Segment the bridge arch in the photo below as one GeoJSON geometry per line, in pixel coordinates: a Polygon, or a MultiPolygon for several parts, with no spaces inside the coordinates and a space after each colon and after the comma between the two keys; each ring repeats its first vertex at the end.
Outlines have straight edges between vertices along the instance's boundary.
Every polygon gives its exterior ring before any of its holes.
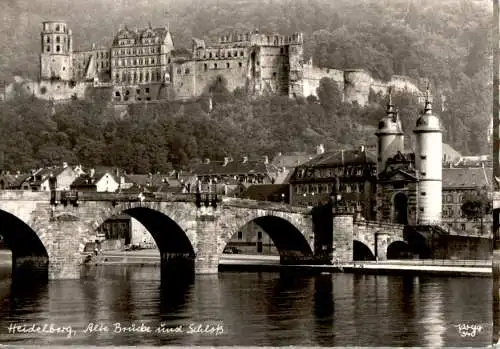
{"type": "Polygon", "coordinates": [[[370,246],[361,241],[357,240],[353,240],[353,259],[354,261],[365,260],[375,260],[375,256],[374,252],[370,246]]]}
{"type": "Polygon", "coordinates": [[[30,269],[35,269],[44,270],[48,268],[50,246],[49,241],[49,237],[46,232],[36,218],[26,221],[17,215],[4,209],[0,209],[0,233],[3,238],[2,242],[7,248],[11,250],[13,266],[14,270],[26,267],[30,269]]]}
{"type": "Polygon", "coordinates": [[[314,238],[311,227],[310,218],[305,218],[302,214],[285,212],[271,210],[253,209],[231,208],[233,213],[224,218],[223,226],[217,248],[218,256],[222,254],[225,247],[234,235],[244,226],[251,222],[253,222],[259,226],[269,235],[280,255],[281,261],[284,262],[288,260],[295,262],[301,260],[312,260],[314,253],[314,238]]]}
{"type": "Polygon", "coordinates": [[[411,257],[411,251],[407,242],[398,240],[394,241],[388,245],[387,250],[387,259],[407,259],[411,257]]]}
{"type": "Polygon", "coordinates": [[[196,250],[196,234],[190,226],[195,218],[188,213],[194,210],[193,204],[183,203],[156,202],[128,202],[115,205],[110,204],[100,210],[100,212],[93,220],[89,222],[88,228],[89,232],[84,238],[84,243],[92,240],[92,236],[103,223],[110,218],[119,214],[125,213],[139,221],[148,231],[152,236],[162,255],[162,260],[175,256],[194,261],[196,250]]]}

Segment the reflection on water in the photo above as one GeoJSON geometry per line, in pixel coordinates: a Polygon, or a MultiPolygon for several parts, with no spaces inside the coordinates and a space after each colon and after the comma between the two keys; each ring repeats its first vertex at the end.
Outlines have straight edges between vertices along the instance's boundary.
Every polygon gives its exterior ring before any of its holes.
{"type": "Polygon", "coordinates": [[[82,279],[76,280],[18,282],[0,271],[0,309],[0,343],[100,345],[228,345],[286,346],[291,345],[352,346],[486,346],[491,341],[491,280],[486,278],[407,277],[339,274],[310,276],[285,273],[245,273],[231,272],[214,275],[161,275],[159,267],[93,266],[86,270],[82,279]],[[70,326],[77,334],[72,336],[51,333],[9,334],[9,324],[33,325],[70,326]],[[461,337],[455,324],[482,324],[485,329],[474,337],[461,337]],[[206,330],[224,329],[220,334],[188,333],[199,325],[206,330]],[[135,325],[135,332],[115,333],[118,323],[123,328],[135,325]],[[142,329],[149,327],[151,332],[138,332],[142,323],[142,329]],[[84,333],[91,323],[92,333],[84,333]],[[160,326],[165,331],[161,333],[154,332],[160,326]]]}

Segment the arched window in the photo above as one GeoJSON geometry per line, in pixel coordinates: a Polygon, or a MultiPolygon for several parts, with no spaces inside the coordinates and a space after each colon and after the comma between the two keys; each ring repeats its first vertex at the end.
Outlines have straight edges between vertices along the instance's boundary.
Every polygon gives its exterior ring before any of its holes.
{"type": "Polygon", "coordinates": [[[56,31],[59,31],[60,30],[60,26],[58,25],[56,25],[56,31]]]}
{"type": "Polygon", "coordinates": [[[226,63],[226,67],[229,68],[230,68],[230,63],[226,63]]]}
{"type": "Polygon", "coordinates": [[[207,71],[208,70],[208,66],[205,62],[204,67],[204,71],[207,71]]]}
{"type": "Polygon", "coordinates": [[[214,63],[214,69],[217,69],[217,63],[214,63]]]}
{"type": "Polygon", "coordinates": [[[142,82],[143,82],[143,74],[144,73],[140,72],[139,77],[139,81],[142,82]]]}
{"type": "Polygon", "coordinates": [[[48,43],[50,43],[50,38],[51,37],[47,36],[46,41],[48,43]]]}
{"type": "Polygon", "coordinates": [[[56,47],[56,52],[60,52],[60,47],[58,44],[56,47]]]}
{"type": "Polygon", "coordinates": [[[145,79],[146,82],[150,80],[150,73],[148,72],[146,72],[145,79]]]}

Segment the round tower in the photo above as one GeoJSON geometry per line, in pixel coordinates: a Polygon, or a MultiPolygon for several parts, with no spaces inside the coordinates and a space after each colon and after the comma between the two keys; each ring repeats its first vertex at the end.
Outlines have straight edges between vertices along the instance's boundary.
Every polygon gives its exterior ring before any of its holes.
{"type": "Polygon", "coordinates": [[[385,169],[387,159],[395,155],[398,151],[403,152],[404,150],[404,134],[402,130],[402,126],[396,111],[392,102],[392,95],[390,90],[389,93],[389,102],[388,100],[386,115],[380,120],[376,134],[378,140],[377,149],[377,174],[382,173],[385,169]]]}
{"type": "Polygon", "coordinates": [[[414,132],[416,136],[415,165],[419,177],[418,190],[418,224],[440,224],[442,215],[442,130],[439,118],[433,114],[429,91],[427,88],[424,112],[417,120],[414,132]]]}
{"type": "Polygon", "coordinates": [[[69,81],[72,77],[72,34],[64,21],[47,21],[42,23],[41,40],[40,74],[40,79],[52,79],[69,81]]]}

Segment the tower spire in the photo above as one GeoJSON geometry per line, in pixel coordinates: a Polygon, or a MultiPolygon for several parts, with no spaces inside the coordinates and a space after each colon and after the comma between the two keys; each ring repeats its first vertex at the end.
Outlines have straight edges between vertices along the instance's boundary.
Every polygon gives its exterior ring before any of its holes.
{"type": "Polygon", "coordinates": [[[432,111],[432,107],[430,95],[430,82],[428,81],[426,90],[425,101],[424,113],[431,113],[432,111]]]}
{"type": "Polygon", "coordinates": [[[392,86],[389,87],[388,96],[389,98],[387,106],[387,112],[386,110],[387,115],[393,115],[394,113],[394,105],[392,101],[392,86]]]}

